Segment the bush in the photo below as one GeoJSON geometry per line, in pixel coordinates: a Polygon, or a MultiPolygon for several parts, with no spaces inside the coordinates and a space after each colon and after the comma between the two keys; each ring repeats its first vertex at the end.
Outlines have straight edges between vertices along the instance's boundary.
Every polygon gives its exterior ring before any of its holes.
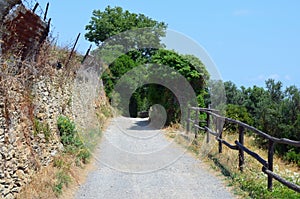
{"type": "Polygon", "coordinates": [[[77,140],[76,139],[76,135],[77,133],[75,129],[75,124],[68,119],[67,117],[61,116],[58,119],[57,123],[58,129],[60,133],[61,139],[61,141],[64,146],[73,145],[74,145],[77,140]]]}
{"type": "Polygon", "coordinates": [[[296,152],[295,151],[293,148],[292,150],[288,150],[290,151],[286,153],[285,158],[287,160],[291,162],[293,162],[297,164],[299,167],[300,165],[300,154],[296,152]]]}
{"type": "MultiPolygon", "coordinates": [[[[247,111],[247,109],[243,106],[231,104],[228,104],[226,110],[226,117],[232,118],[233,119],[238,120],[247,124],[252,125],[253,123],[253,121],[250,115],[247,111]]],[[[238,130],[237,127],[237,125],[227,124],[226,127],[229,130],[234,132],[238,130]]]]}
{"type": "Polygon", "coordinates": [[[63,116],[59,116],[57,123],[58,129],[60,133],[61,141],[61,142],[64,146],[67,152],[76,155],[77,159],[78,160],[86,164],[91,155],[89,149],[85,146],[78,133],[76,130],[76,127],[74,123],[68,118],[63,116]]]}

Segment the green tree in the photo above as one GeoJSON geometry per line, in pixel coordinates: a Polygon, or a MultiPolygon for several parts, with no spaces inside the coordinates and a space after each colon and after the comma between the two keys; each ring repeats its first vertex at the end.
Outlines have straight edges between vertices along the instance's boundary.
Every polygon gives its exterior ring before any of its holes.
{"type": "Polygon", "coordinates": [[[224,82],[225,93],[226,93],[227,104],[240,104],[240,98],[239,100],[240,94],[240,90],[238,90],[237,86],[232,82],[230,81],[226,81],[228,82],[224,82]]]}
{"type": "MultiPolygon", "coordinates": [[[[85,36],[89,41],[96,43],[99,47],[98,54],[104,62],[108,64],[108,67],[103,74],[102,77],[108,97],[112,99],[112,92],[117,83],[121,90],[125,90],[129,88],[135,88],[137,84],[136,79],[143,78],[148,78],[142,74],[143,69],[139,69],[142,71],[135,71],[135,74],[127,78],[122,78],[124,74],[139,66],[148,64],[149,67],[156,67],[160,73],[156,75],[161,77],[165,76],[172,79],[172,74],[168,74],[162,67],[161,72],[159,65],[163,65],[168,66],[174,69],[188,80],[197,94],[198,103],[202,106],[204,105],[205,85],[209,77],[208,73],[200,60],[194,56],[188,55],[180,55],[173,51],[162,49],[161,38],[165,36],[165,32],[167,25],[163,22],[159,22],[141,14],[132,13],[127,10],[124,11],[121,7],[113,7],[108,6],[104,11],[94,10],[91,20],[86,27],[87,32],[85,36]],[[122,84],[118,84],[119,80],[121,80],[122,84]]],[[[136,115],[136,111],[146,108],[153,104],[159,103],[165,106],[169,117],[168,121],[174,121],[179,118],[180,114],[178,101],[172,92],[166,88],[162,86],[154,84],[149,84],[137,89],[131,97],[129,111],[132,116],[136,115]]],[[[124,110],[126,103],[121,101],[120,103],[124,110]]]]}
{"type": "MultiPolygon", "coordinates": [[[[233,119],[238,120],[247,124],[252,125],[253,123],[253,121],[250,114],[247,111],[246,107],[240,105],[228,104],[226,107],[226,117],[232,118],[233,119]]],[[[233,131],[237,131],[238,129],[236,125],[234,126],[230,125],[226,125],[226,128],[231,130],[233,131]]]]}
{"type": "MultiPolygon", "coordinates": [[[[131,51],[127,54],[120,57],[112,63],[102,76],[108,97],[111,97],[111,91],[113,90],[114,86],[123,75],[137,66],[145,66],[144,69],[152,67],[153,73],[143,76],[137,74],[130,77],[137,77],[146,79],[149,77],[153,77],[157,76],[164,77],[169,81],[170,80],[176,82],[178,76],[170,74],[162,67],[159,66],[163,65],[172,68],[184,77],[192,87],[197,95],[198,105],[205,106],[204,102],[205,88],[206,81],[209,79],[209,75],[201,61],[196,57],[189,55],[181,55],[173,51],[162,49],[152,50],[150,56],[146,56],[140,51],[131,51]]],[[[178,121],[181,115],[178,100],[175,96],[169,89],[157,84],[149,84],[137,89],[131,98],[130,107],[130,115],[135,117],[137,111],[144,110],[150,106],[156,104],[160,104],[164,106],[167,112],[168,119],[167,120],[168,123],[178,121]]],[[[121,86],[125,88],[121,90],[126,90],[127,88],[134,87],[137,83],[138,78],[134,79],[130,78],[125,80],[123,78],[121,86]]],[[[126,106],[125,104],[121,106],[126,106]]]]}
{"type": "MultiPolygon", "coordinates": [[[[165,30],[168,26],[163,22],[159,22],[148,17],[142,14],[138,14],[132,13],[127,10],[124,11],[121,7],[113,7],[107,6],[104,11],[98,10],[93,10],[93,15],[89,23],[85,28],[88,31],[85,35],[86,39],[97,44],[98,45],[102,45],[104,41],[112,37],[129,30],[144,28],[149,28],[153,34],[147,35],[143,39],[144,42],[155,43],[160,43],[160,37],[165,36],[165,30]]],[[[132,47],[135,45],[136,37],[134,36],[143,36],[141,35],[132,35],[132,37],[120,38],[116,37],[114,39],[117,43],[121,43],[127,45],[128,47],[132,47]]]]}
{"type": "MultiPolygon", "coordinates": [[[[150,63],[155,64],[169,66],[177,71],[187,80],[194,90],[197,97],[198,106],[205,106],[204,102],[204,98],[206,94],[206,88],[209,75],[203,63],[196,57],[192,55],[181,55],[174,51],[170,50],[163,49],[159,49],[151,56],[150,63]]],[[[149,89],[148,97],[151,104],[156,104],[158,103],[162,105],[166,108],[167,116],[167,123],[174,122],[178,122],[181,116],[179,104],[178,100],[174,94],[168,89],[159,85],[150,85],[151,89],[149,89]]],[[[163,73],[159,75],[164,75],[169,79],[172,78],[171,74],[166,74],[163,73]]]]}

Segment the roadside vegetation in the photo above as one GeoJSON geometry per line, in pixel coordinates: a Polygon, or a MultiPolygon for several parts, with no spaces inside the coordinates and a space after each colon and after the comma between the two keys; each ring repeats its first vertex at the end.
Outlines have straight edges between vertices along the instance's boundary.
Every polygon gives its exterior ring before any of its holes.
{"type": "MultiPolygon", "coordinates": [[[[116,100],[116,95],[113,91],[117,85],[122,85],[122,91],[137,87],[130,99],[129,108],[129,113],[127,113],[128,105],[120,102],[117,107],[125,116],[136,117],[139,111],[147,111],[153,104],[160,104],[165,107],[167,115],[166,125],[179,121],[181,116],[179,103],[177,98],[171,90],[165,86],[153,83],[151,77],[165,77],[165,81],[175,81],[179,74],[185,78],[195,91],[197,99],[197,103],[202,106],[206,106],[205,102],[205,98],[207,94],[206,85],[209,78],[209,75],[203,63],[196,57],[192,55],[183,55],[171,50],[167,50],[161,40],[166,34],[167,25],[163,22],[159,22],[141,14],[132,13],[119,7],[113,7],[108,6],[104,11],[95,10],[91,21],[86,27],[87,32],[85,36],[90,41],[98,45],[98,49],[94,53],[102,59],[108,66],[102,75],[106,93],[110,101],[116,100]],[[166,66],[178,72],[178,74],[170,74],[170,69],[168,72],[160,66],[166,66]],[[132,72],[132,78],[121,79],[128,71],[132,72]],[[140,86],[138,81],[146,82],[144,85],[140,86]],[[138,72],[133,69],[142,66],[138,72]],[[148,49],[143,46],[150,46],[148,49]]],[[[118,93],[122,97],[122,93],[118,93]]]]}
{"type": "MultiPolygon", "coordinates": [[[[163,22],[159,22],[141,14],[132,13],[119,7],[112,8],[108,6],[104,11],[95,10],[90,22],[86,27],[87,32],[84,37],[99,47],[91,53],[102,60],[107,67],[101,75],[107,97],[111,102],[115,96],[114,88],[126,73],[140,66],[154,67],[161,65],[169,66],[185,78],[194,90],[197,98],[197,106],[208,107],[210,100],[208,85],[209,75],[201,60],[192,55],[184,55],[174,51],[165,49],[160,40],[166,34],[167,24],[163,22]],[[125,38],[116,36],[121,33],[139,28],[149,28],[152,32],[145,38],[140,38],[132,32],[126,39],[126,46],[120,46],[125,38]],[[157,48],[143,48],[149,44],[157,46],[157,48]],[[139,43],[135,42],[136,38],[139,38],[139,43]],[[110,49],[106,49],[108,44],[110,49]]],[[[296,140],[300,140],[300,90],[294,86],[289,87],[283,90],[282,83],[268,80],[265,88],[254,87],[248,88],[243,87],[239,88],[231,82],[224,82],[227,100],[226,106],[226,116],[249,124],[275,137],[296,140]]],[[[42,195],[37,195],[42,198],[50,198],[61,197],[64,188],[77,181],[76,175],[83,165],[88,163],[91,158],[91,152],[95,145],[86,145],[76,128],[76,124],[69,118],[65,116],[59,116],[57,125],[61,138],[61,142],[64,148],[64,152],[55,158],[51,166],[41,170],[33,181],[32,185],[25,190],[25,196],[36,195],[37,190],[43,190],[42,195]]],[[[222,172],[227,177],[229,186],[233,186],[237,194],[247,198],[299,198],[299,194],[274,181],[274,190],[271,192],[267,190],[267,176],[261,172],[261,167],[252,159],[246,155],[246,165],[243,173],[238,172],[238,152],[227,150],[225,146],[222,154],[217,154],[217,149],[213,148],[205,159],[212,164],[213,168],[222,172]]],[[[138,112],[148,110],[153,104],[159,104],[165,107],[167,115],[166,125],[179,122],[181,117],[180,106],[177,98],[168,88],[157,84],[147,84],[137,88],[130,99],[129,110],[129,116],[136,117],[138,112]]],[[[300,148],[276,145],[275,172],[300,185],[299,167],[300,163],[300,148]]],[[[246,145],[266,158],[266,141],[249,133],[245,140],[246,145]]],[[[197,155],[202,155],[204,133],[200,135],[191,145],[185,146],[197,155]]],[[[237,135],[235,126],[228,126],[224,138],[233,143],[237,135]]],[[[107,104],[99,109],[98,117],[102,121],[110,117],[110,106],[107,104]]],[[[174,128],[169,128],[168,136],[181,144],[185,143],[184,139],[174,133],[174,128]]],[[[35,121],[35,133],[42,131],[47,135],[48,128],[45,124],[35,121]]],[[[122,84],[125,90],[136,86],[137,80],[127,78],[122,84]]],[[[172,79],[171,75],[161,70],[160,76],[165,76],[172,79]]],[[[88,135],[96,140],[101,138],[100,132],[98,136],[88,135]]],[[[128,104],[121,105],[120,110],[127,108],[128,104]]],[[[135,77],[144,78],[137,73],[135,77]]]]}
{"type": "MultiPolygon", "coordinates": [[[[220,177],[225,179],[227,185],[238,197],[245,198],[266,199],[299,198],[300,194],[288,188],[277,181],[273,179],[273,190],[269,191],[267,188],[267,175],[263,173],[261,169],[263,167],[256,160],[245,153],[245,163],[243,172],[239,172],[238,161],[238,151],[232,150],[223,145],[223,152],[219,155],[218,146],[218,142],[212,140],[215,144],[206,145],[206,134],[200,131],[198,138],[191,143],[188,139],[178,134],[185,131],[177,123],[165,129],[166,135],[169,139],[173,140],[185,148],[197,157],[211,166],[214,170],[218,172],[220,177]],[[209,148],[209,152],[205,150],[209,148]]],[[[300,185],[300,170],[298,165],[290,162],[280,155],[278,154],[274,156],[274,172],[287,180],[296,184],[300,185]]],[[[265,159],[267,159],[267,150],[259,145],[256,137],[246,132],[244,145],[246,146],[256,153],[260,155],[265,159]]],[[[223,139],[233,144],[238,138],[238,133],[228,130],[223,133],[223,139]]]]}
{"type": "MultiPolygon", "coordinates": [[[[119,80],[128,72],[139,66],[153,64],[170,66],[186,78],[195,91],[197,98],[197,106],[208,107],[211,101],[208,88],[209,76],[201,60],[191,55],[183,55],[176,52],[164,49],[159,38],[165,35],[167,25],[163,22],[158,22],[140,14],[135,14],[118,7],[113,8],[108,7],[103,11],[97,10],[93,12],[94,17],[86,27],[88,31],[86,37],[89,41],[97,43],[99,50],[99,54],[108,65],[102,76],[107,96],[112,100],[115,96],[113,91],[119,80]],[[150,40],[155,41],[159,49],[151,49],[139,48],[139,44],[146,44],[148,40],[141,40],[141,43],[136,43],[134,34],[126,38],[127,44],[124,48],[132,49],[125,51],[117,45],[111,45],[112,52],[120,55],[115,60],[110,52],[104,47],[110,42],[109,37],[113,37],[114,44],[121,44],[122,37],[115,36],[125,31],[146,27],[152,29],[153,33],[150,40]]],[[[300,90],[294,86],[289,87],[284,90],[281,82],[270,79],[266,81],[265,89],[255,86],[251,88],[238,87],[231,82],[216,82],[210,86],[221,88],[224,84],[227,100],[225,104],[220,104],[220,109],[224,110],[225,116],[244,122],[266,133],[278,138],[287,138],[293,140],[300,140],[300,90]]],[[[267,176],[261,172],[261,168],[256,162],[246,155],[246,168],[243,174],[238,171],[237,153],[225,149],[220,156],[214,148],[210,153],[207,160],[211,161],[216,169],[220,169],[230,180],[229,183],[240,189],[239,194],[251,198],[296,198],[300,195],[274,181],[274,190],[271,192],[267,190],[267,176]]],[[[180,117],[179,104],[172,92],[163,86],[152,84],[147,84],[135,90],[130,100],[129,116],[136,117],[138,112],[148,110],[153,104],[160,104],[166,109],[167,117],[166,125],[177,123],[180,117]]],[[[299,148],[283,145],[276,145],[275,172],[294,182],[299,184],[299,167],[300,163],[299,148]]],[[[259,154],[266,155],[267,141],[248,132],[246,144],[259,154]]],[[[201,156],[202,141],[200,135],[188,149],[201,156]]],[[[236,126],[226,126],[228,140],[234,142],[237,130],[236,126]]],[[[127,78],[122,84],[125,89],[136,86],[136,79],[127,78]]],[[[178,139],[175,133],[169,133],[170,138],[178,139]]],[[[142,73],[136,73],[135,77],[140,77],[142,73]]],[[[205,118],[205,114],[199,116],[205,118]]],[[[161,72],[161,76],[166,74],[161,72]]]]}
{"type": "MultiPolygon", "coordinates": [[[[50,165],[40,170],[34,177],[30,183],[21,193],[17,198],[64,198],[70,193],[69,189],[73,191],[72,187],[76,187],[78,183],[84,180],[85,176],[84,176],[88,171],[87,166],[93,159],[92,154],[101,138],[103,128],[105,128],[106,122],[111,116],[111,109],[108,104],[100,107],[97,114],[102,116],[97,118],[101,120],[101,128],[98,132],[90,131],[88,137],[93,139],[93,144],[86,144],[80,133],[76,129],[76,125],[72,120],[65,116],[58,116],[57,125],[64,150],[60,154],[56,155],[54,159],[50,165]]],[[[72,193],[67,196],[71,197],[72,193]]]]}
{"type": "MultiPolygon", "coordinates": [[[[108,6],[104,11],[96,10],[93,12],[93,16],[90,22],[86,27],[87,32],[85,36],[90,41],[95,43],[99,48],[94,53],[102,58],[108,65],[102,76],[106,93],[111,102],[116,95],[113,92],[115,87],[126,73],[141,65],[145,65],[145,67],[165,65],[170,67],[179,72],[189,83],[195,91],[197,98],[197,106],[202,107],[206,107],[210,104],[211,98],[208,87],[209,75],[201,60],[192,55],[183,55],[176,52],[164,49],[164,45],[159,38],[166,35],[167,24],[164,22],[159,22],[141,14],[132,13],[119,7],[113,7],[108,6]],[[140,28],[148,28],[154,33],[147,35],[147,39],[143,38],[137,40],[138,36],[133,33],[126,35],[126,45],[120,47],[124,38],[117,35],[123,32],[140,28]],[[154,43],[160,49],[153,49],[143,48],[143,44],[149,44],[149,42],[154,43]],[[120,55],[115,60],[112,54],[120,55]],[[107,52],[106,45],[109,45],[109,49],[114,49],[107,52]],[[114,42],[111,42],[110,37],[112,37],[114,42]],[[124,50],[125,47],[128,51],[124,50]]],[[[238,88],[233,82],[216,82],[210,86],[222,87],[224,86],[227,100],[225,104],[220,104],[220,109],[224,109],[225,116],[244,122],[272,136],[279,138],[287,138],[293,140],[300,140],[300,90],[295,86],[291,86],[284,89],[281,82],[270,79],[266,81],[265,88],[255,86],[248,88],[243,87],[238,88]]],[[[173,123],[180,122],[181,114],[178,100],[174,94],[167,88],[161,85],[155,84],[146,84],[136,89],[130,99],[129,108],[129,112],[127,116],[136,117],[138,112],[148,110],[153,104],[160,104],[166,109],[167,117],[166,125],[173,123]]],[[[300,166],[300,148],[284,145],[277,144],[275,149],[277,154],[287,161],[300,166]]],[[[148,80],[141,70],[140,73],[136,73],[133,78],[128,78],[122,81],[122,89],[124,90],[137,87],[137,78],[148,80]]],[[[259,137],[255,137],[256,144],[262,148],[267,147],[267,141],[259,137]]],[[[170,74],[166,74],[162,71],[158,75],[172,78],[170,74]]],[[[127,104],[121,105],[117,108],[128,110],[127,104]]],[[[236,130],[234,126],[228,126],[229,130],[236,130]]]]}
{"type": "MultiPolygon", "coordinates": [[[[80,181],[84,180],[84,174],[92,159],[92,153],[99,142],[101,138],[101,133],[106,124],[107,120],[112,116],[110,107],[105,96],[101,97],[106,101],[96,104],[95,112],[90,114],[96,114],[97,122],[99,125],[99,129],[92,130],[88,132],[79,132],[75,122],[68,116],[64,115],[60,115],[57,119],[56,123],[57,127],[57,132],[53,132],[49,127],[47,122],[34,117],[32,123],[33,124],[32,133],[35,136],[39,134],[43,134],[47,142],[53,138],[54,134],[59,135],[61,146],[59,153],[55,154],[50,164],[45,167],[41,167],[33,177],[28,184],[26,184],[16,198],[64,198],[66,193],[68,193],[70,188],[76,186],[80,181]],[[81,137],[84,133],[85,137],[81,137]]],[[[70,50],[67,48],[57,47],[54,40],[46,42],[39,53],[39,58],[36,63],[34,62],[31,64],[38,64],[37,68],[41,69],[41,75],[47,74],[44,68],[48,67],[52,69],[60,70],[59,79],[62,87],[65,81],[72,81],[76,72],[81,65],[82,55],[80,55],[75,52],[70,60],[68,66],[63,65],[69,58],[70,50]],[[56,68],[60,62],[62,68],[56,68]]],[[[71,97],[66,104],[70,107],[71,103],[71,97]]]]}
{"type": "MultiPolygon", "coordinates": [[[[266,81],[265,88],[254,86],[251,88],[247,88],[243,87],[239,88],[232,82],[224,82],[227,99],[227,104],[226,116],[246,123],[274,137],[281,138],[286,138],[298,141],[300,140],[300,90],[295,86],[290,86],[284,89],[281,82],[270,79],[266,81]]],[[[300,148],[286,145],[277,144],[275,149],[277,154],[287,161],[295,164],[300,167],[300,148]]],[[[267,141],[259,137],[255,137],[256,144],[263,148],[267,147],[267,141]]]]}

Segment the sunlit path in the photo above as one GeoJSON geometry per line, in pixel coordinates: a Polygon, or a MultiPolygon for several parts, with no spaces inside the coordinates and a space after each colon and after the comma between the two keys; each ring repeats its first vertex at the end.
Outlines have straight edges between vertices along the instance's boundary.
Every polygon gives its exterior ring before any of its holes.
{"type": "Polygon", "coordinates": [[[159,130],[151,130],[147,125],[145,120],[120,117],[114,119],[104,134],[103,140],[96,153],[96,169],[89,174],[86,183],[82,184],[75,196],[76,199],[85,198],[185,198],[235,198],[226,188],[219,179],[211,174],[200,161],[196,159],[174,143],[167,140],[159,130]]]}

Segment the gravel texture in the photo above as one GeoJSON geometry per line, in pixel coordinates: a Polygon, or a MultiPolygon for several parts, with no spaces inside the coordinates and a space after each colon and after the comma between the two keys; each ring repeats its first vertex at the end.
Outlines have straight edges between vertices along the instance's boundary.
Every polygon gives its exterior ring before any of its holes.
{"type": "Polygon", "coordinates": [[[195,159],[191,154],[185,152],[183,148],[167,140],[161,130],[154,130],[149,127],[144,119],[136,119],[119,117],[112,120],[110,125],[104,134],[102,142],[97,149],[95,154],[96,164],[96,169],[89,174],[85,183],[80,186],[75,196],[76,199],[89,199],[93,198],[122,199],[166,198],[187,199],[193,198],[197,199],[202,198],[234,198],[233,194],[231,194],[221,181],[221,180],[208,171],[200,160],[195,159]]]}

